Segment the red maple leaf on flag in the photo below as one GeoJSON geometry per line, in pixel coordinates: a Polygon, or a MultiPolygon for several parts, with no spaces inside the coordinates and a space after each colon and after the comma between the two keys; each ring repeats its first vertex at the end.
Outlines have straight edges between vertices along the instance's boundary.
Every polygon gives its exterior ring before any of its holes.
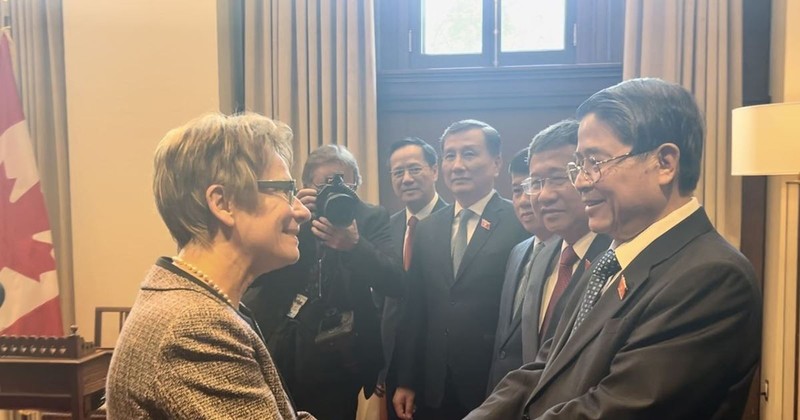
{"type": "Polygon", "coordinates": [[[16,202],[12,203],[10,197],[15,181],[7,177],[4,163],[0,163],[0,269],[7,267],[35,281],[39,281],[41,274],[55,269],[55,261],[51,254],[52,244],[35,240],[33,236],[38,233],[50,230],[45,206],[39,182],[27,190],[16,202]]]}

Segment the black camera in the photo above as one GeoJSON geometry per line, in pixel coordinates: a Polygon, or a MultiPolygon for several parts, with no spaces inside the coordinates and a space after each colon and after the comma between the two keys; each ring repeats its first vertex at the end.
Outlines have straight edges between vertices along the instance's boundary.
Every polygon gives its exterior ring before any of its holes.
{"type": "Polygon", "coordinates": [[[326,179],[326,184],[319,188],[316,199],[317,217],[325,217],[334,225],[340,227],[346,227],[351,225],[355,217],[355,212],[359,201],[358,197],[354,191],[344,183],[343,174],[338,173],[331,176],[326,179]]]}

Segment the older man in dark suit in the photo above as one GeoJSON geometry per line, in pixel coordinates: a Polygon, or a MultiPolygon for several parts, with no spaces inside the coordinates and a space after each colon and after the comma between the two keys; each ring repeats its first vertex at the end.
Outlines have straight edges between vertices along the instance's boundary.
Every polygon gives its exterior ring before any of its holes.
{"type": "MultiPolygon", "coordinates": [[[[520,306],[519,332],[521,344],[521,361],[514,369],[534,360],[539,349],[546,340],[552,337],[556,326],[562,315],[569,297],[573,293],[580,278],[593,259],[606,250],[611,240],[607,235],[598,235],[589,230],[588,222],[580,196],[570,183],[565,170],[566,165],[572,158],[577,142],[578,121],[564,120],[546,128],[535,136],[528,151],[529,157],[529,177],[522,182],[521,186],[533,209],[542,221],[544,227],[556,236],[553,240],[547,241],[528,272],[529,279],[525,295],[520,306]]],[[[489,384],[493,387],[503,377],[497,374],[496,382],[489,384]]]]}
{"type": "Polygon", "coordinates": [[[662,419],[740,419],[749,386],[761,352],[761,298],[751,264],[716,232],[693,193],[699,178],[703,144],[703,119],[690,93],[681,87],[656,79],[633,79],[596,93],[579,107],[580,129],[575,161],[568,166],[570,177],[583,198],[592,231],[607,233],[614,239],[611,247],[581,280],[582,292],[574,294],[568,306],[575,309],[558,324],[554,338],[546,343],[535,362],[507,375],[485,403],[470,414],[469,419],[567,418],[662,419]]]}
{"type": "Polygon", "coordinates": [[[525,300],[522,311],[523,362],[532,362],[542,344],[554,334],[555,328],[561,318],[568,300],[586,269],[596,257],[607,249],[611,241],[608,236],[590,231],[588,221],[580,195],[570,182],[565,169],[572,159],[577,142],[578,122],[574,120],[563,120],[544,129],[534,137],[529,150],[529,168],[530,178],[523,182],[523,187],[537,213],[541,218],[546,228],[561,238],[557,243],[543,249],[542,254],[545,258],[532,269],[532,276],[538,281],[531,283],[528,292],[530,299],[525,300]]]}
{"type": "Polygon", "coordinates": [[[498,195],[493,187],[501,166],[500,137],[496,130],[487,124],[476,120],[464,120],[451,125],[442,136],[442,173],[457,202],[437,212],[418,224],[413,245],[413,256],[408,274],[407,321],[402,325],[396,348],[398,365],[398,389],[392,401],[400,418],[431,419],[444,420],[462,417],[483,400],[487,383],[505,266],[511,248],[529,236],[514,215],[513,205],[498,195]],[[414,409],[418,390],[421,397],[416,415],[414,409]]]}
{"type": "MultiPolygon", "coordinates": [[[[389,164],[392,187],[397,197],[405,204],[405,208],[392,215],[390,219],[390,227],[393,245],[397,254],[403,256],[403,264],[406,269],[410,266],[412,255],[412,245],[417,223],[448,204],[437,194],[435,185],[438,178],[438,156],[434,148],[422,139],[409,137],[395,142],[389,148],[389,164]]],[[[402,299],[385,297],[383,305],[382,331],[385,366],[378,379],[379,391],[386,390],[387,408],[390,419],[397,418],[391,402],[396,388],[396,364],[392,364],[398,323],[402,315],[402,299]]]]}

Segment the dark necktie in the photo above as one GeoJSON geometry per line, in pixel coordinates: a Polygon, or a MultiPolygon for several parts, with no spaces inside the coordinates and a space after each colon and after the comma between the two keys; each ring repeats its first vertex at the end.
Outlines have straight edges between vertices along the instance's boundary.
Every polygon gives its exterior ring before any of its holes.
{"type": "Polygon", "coordinates": [[[526,264],[521,277],[519,280],[514,300],[512,318],[516,317],[519,310],[525,297],[530,278],[532,266],[536,258],[544,247],[545,243],[541,241],[535,245],[526,264]]]}
{"type": "Polygon", "coordinates": [[[552,318],[556,306],[567,287],[571,279],[573,272],[572,268],[575,262],[579,259],[572,246],[567,246],[561,254],[557,276],[557,280],[549,301],[540,330],[540,337],[546,331],[552,318]]]}
{"type": "Polygon", "coordinates": [[[468,243],[467,236],[468,228],[468,222],[474,213],[469,209],[466,208],[461,210],[460,220],[454,241],[452,247],[452,253],[453,271],[454,277],[457,276],[461,261],[468,243]]]}
{"type": "Polygon", "coordinates": [[[415,216],[411,216],[407,222],[407,232],[403,247],[403,262],[404,270],[407,271],[410,267],[412,255],[412,251],[413,237],[417,223],[420,220],[415,216]]]}
{"type": "Polygon", "coordinates": [[[584,294],[580,308],[571,333],[572,336],[585,319],[597,301],[606,282],[611,276],[620,271],[621,267],[613,250],[609,249],[601,258],[594,268],[590,277],[587,289],[584,294]]]}

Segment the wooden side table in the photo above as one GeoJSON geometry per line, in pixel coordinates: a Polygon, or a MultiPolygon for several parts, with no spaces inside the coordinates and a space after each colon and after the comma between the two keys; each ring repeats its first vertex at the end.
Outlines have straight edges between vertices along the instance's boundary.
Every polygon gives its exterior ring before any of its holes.
{"type": "Polygon", "coordinates": [[[38,409],[71,412],[73,419],[88,419],[92,410],[99,407],[105,387],[107,374],[112,354],[112,350],[100,350],[76,359],[29,357],[0,357],[0,409],[38,409]]]}

